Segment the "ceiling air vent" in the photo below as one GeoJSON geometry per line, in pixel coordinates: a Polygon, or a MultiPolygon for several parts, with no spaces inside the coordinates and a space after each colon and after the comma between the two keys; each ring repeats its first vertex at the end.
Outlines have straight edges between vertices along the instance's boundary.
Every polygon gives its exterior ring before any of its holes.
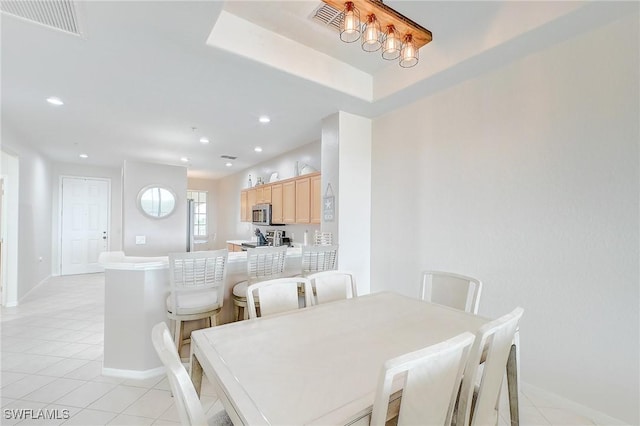
{"type": "Polygon", "coordinates": [[[311,15],[311,19],[312,19],[323,24],[329,28],[335,31],[340,31],[341,20],[341,16],[342,12],[324,3],[320,4],[311,15]]]}
{"type": "Polygon", "coordinates": [[[238,158],[235,156],[225,155],[221,155],[221,158],[225,159],[234,160],[238,158]]]}
{"type": "Polygon", "coordinates": [[[68,0],[2,0],[0,3],[0,11],[36,23],[58,30],[77,35],[81,35],[78,18],[76,2],[68,0]]]}

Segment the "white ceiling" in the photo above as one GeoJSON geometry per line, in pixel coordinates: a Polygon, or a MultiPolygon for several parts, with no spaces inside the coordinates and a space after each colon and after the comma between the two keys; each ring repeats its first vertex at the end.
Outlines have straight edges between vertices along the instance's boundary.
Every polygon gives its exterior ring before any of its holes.
{"type": "Polygon", "coordinates": [[[338,35],[309,20],[309,13],[320,3],[312,1],[268,2],[143,1],[139,2],[86,1],[79,4],[84,37],[77,37],[2,14],[2,125],[56,161],[120,167],[125,159],[180,165],[180,157],[189,157],[189,175],[215,178],[236,172],[278,154],[319,139],[322,119],[338,110],[373,117],[566,38],[594,23],[613,18],[596,6],[584,3],[440,2],[394,0],[385,2],[432,31],[435,41],[421,49],[421,63],[409,71],[337,40],[338,35]],[[371,76],[374,101],[365,100],[285,67],[273,66],[205,44],[223,9],[229,13],[337,59],[371,76]],[[57,108],[44,101],[48,96],[59,96],[66,104],[57,108]],[[225,167],[221,154],[237,156],[232,167],[225,167]],[[273,119],[269,125],[259,124],[258,117],[264,113],[273,119]],[[212,141],[207,146],[198,142],[203,135],[212,141]],[[254,152],[255,145],[264,148],[261,154],[254,152]],[[78,154],[87,153],[89,158],[81,161],[78,154]]]}

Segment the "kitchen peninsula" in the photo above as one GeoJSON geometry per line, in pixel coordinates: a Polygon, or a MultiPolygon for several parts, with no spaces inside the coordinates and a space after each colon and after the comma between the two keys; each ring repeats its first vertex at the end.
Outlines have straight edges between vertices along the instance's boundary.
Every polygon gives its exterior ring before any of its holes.
{"type": "MultiPolygon", "coordinates": [[[[168,257],[135,257],[127,256],[122,252],[106,252],[101,255],[100,261],[105,269],[105,325],[103,374],[113,376],[141,379],[152,377],[164,371],[150,341],[151,329],[158,321],[167,321],[166,300],[169,294],[169,268],[168,257]]],[[[232,291],[235,284],[247,278],[247,252],[230,252],[226,269],[224,303],[219,316],[219,323],[223,324],[233,321],[233,312],[232,291]]],[[[287,250],[285,265],[285,275],[295,275],[301,272],[301,249],[292,247],[287,250]]]]}

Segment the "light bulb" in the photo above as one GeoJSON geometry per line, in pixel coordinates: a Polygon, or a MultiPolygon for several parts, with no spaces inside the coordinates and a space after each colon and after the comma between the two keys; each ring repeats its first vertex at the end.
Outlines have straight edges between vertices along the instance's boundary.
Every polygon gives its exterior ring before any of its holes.
{"type": "Polygon", "coordinates": [[[383,59],[390,60],[396,59],[400,56],[401,48],[401,42],[396,31],[394,25],[388,25],[383,45],[382,54],[383,59]]]}
{"type": "Polygon", "coordinates": [[[341,40],[349,43],[357,41],[360,37],[361,28],[360,27],[360,15],[358,9],[355,8],[354,3],[349,1],[345,3],[345,7],[342,16],[340,35],[341,40]]]}
{"type": "Polygon", "coordinates": [[[404,42],[402,48],[399,63],[401,67],[407,68],[415,66],[418,62],[418,52],[413,41],[411,34],[407,34],[404,38],[404,42]]]}

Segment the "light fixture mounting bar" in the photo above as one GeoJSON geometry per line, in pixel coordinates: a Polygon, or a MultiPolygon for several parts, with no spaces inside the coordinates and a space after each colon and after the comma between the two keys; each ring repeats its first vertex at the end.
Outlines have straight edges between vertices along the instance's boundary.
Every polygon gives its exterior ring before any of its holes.
{"type": "MultiPolygon", "coordinates": [[[[412,34],[413,40],[416,47],[418,49],[432,41],[432,32],[425,28],[386,5],[381,0],[350,0],[360,12],[361,19],[365,19],[366,16],[373,14],[375,15],[380,24],[381,28],[386,29],[388,25],[393,25],[398,33],[402,37],[407,34],[412,34]]],[[[345,7],[345,0],[321,0],[325,3],[338,10],[343,10],[345,7]]]]}

